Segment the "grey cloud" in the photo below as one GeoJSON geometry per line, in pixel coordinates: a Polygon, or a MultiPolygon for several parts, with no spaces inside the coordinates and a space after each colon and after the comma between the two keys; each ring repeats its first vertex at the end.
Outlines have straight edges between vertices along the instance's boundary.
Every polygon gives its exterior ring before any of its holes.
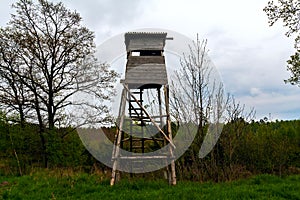
{"type": "MultiPolygon", "coordinates": [[[[117,26],[121,24],[127,23],[139,17],[143,12],[143,8],[142,1],[136,0],[83,0],[85,1],[79,0],[49,0],[56,3],[61,1],[64,5],[72,10],[75,10],[80,13],[86,23],[91,26],[98,26],[98,24],[106,24],[110,26],[117,26]]],[[[6,9],[13,3],[17,0],[1,0],[4,6],[0,6],[0,13],[1,19],[5,19],[5,18],[9,19],[9,14],[12,10],[6,9]]],[[[3,20],[0,21],[3,23],[3,20]]]]}
{"type": "Polygon", "coordinates": [[[220,29],[212,30],[208,35],[208,44],[212,50],[211,57],[216,66],[219,70],[227,91],[234,95],[238,101],[246,105],[247,108],[254,107],[256,111],[256,119],[259,119],[271,113],[274,118],[285,119],[300,118],[299,95],[299,88],[285,84],[283,80],[289,76],[286,70],[286,61],[289,57],[293,46],[287,40],[283,41],[282,36],[278,34],[260,38],[256,40],[250,37],[248,41],[242,41],[232,37],[227,32],[220,29]]]}
{"type": "Polygon", "coordinates": [[[61,0],[65,5],[76,10],[83,15],[85,21],[86,21],[91,25],[97,26],[99,24],[108,24],[111,26],[117,26],[131,21],[138,17],[142,14],[142,10],[141,1],[137,0],[132,0],[128,1],[124,0],[84,0],[86,1],[78,0],[61,0]]]}

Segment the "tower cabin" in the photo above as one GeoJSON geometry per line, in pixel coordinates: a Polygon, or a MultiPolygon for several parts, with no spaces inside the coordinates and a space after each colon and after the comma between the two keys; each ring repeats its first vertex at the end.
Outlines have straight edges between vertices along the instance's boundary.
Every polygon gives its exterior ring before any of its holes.
{"type": "Polygon", "coordinates": [[[130,32],[125,34],[125,42],[127,54],[127,61],[125,75],[125,81],[128,85],[129,89],[140,89],[157,88],[168,83],[167,74],[164,55],[164,50],[165,42],[167,38],[167,33],[157,33],[135,32],[130,32]]]}

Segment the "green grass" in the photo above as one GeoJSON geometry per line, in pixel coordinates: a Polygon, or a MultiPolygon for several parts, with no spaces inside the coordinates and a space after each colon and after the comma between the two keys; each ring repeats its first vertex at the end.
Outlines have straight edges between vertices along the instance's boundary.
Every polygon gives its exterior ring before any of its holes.
{"type": "Polygon", "coordinates": [[[140,179],[128,181],[124,179],[113,187],[109,186],[109,180],[104,180],[99,176],[80,173],[71,175],[65,175],[59,176],[43,172],[39,172],[30,176],[14,177],[6,177],[0,176],[0,199],[31,199],[29,200],[39,199],[120,199],[124,200],[129,199],[218,199],[300,199],[300,175],[289,176],[282,178],[269,175],[261,175],[253,177],[249,179],[217,184],[213,183],[201,183],[180,181],[176,186],[169,186],[166,181],[162,180],[158,181],[152,181],[140,179]],[[7,184],[3,184],[5,180],[7,184]]]}

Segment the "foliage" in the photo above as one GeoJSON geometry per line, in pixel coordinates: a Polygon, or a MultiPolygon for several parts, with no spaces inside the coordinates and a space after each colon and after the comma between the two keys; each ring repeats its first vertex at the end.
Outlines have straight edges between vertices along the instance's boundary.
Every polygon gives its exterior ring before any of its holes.
{"type": "Polygon", "coordinates": [[[300,56],[299,58],[300,50],[300,2],[297,0],[277,0],[275,4],[274,1],[269,1],[267,6],[264,9],[268,17],[270,26],[271,26],[275,23],[281,19],[283,22],[283,26],[289,28],[285,35],[289,37],[295,34],[295,44],[294,46],[296,51],[294,55],[291,56],[290,60],[287,61],[288,65],[287,69],[292,73],[292,76],[285,81],[295,85],[300,86],[300,56]]]}
{"type": "Polygon", "coordinates": [[[295,120],[288,122],[282,121],[263,123],[259,122],[253,123],[249,125],[243,138],[243,142],[239,150],[238,158],[242,165],[246,165],[249,170],[254,171],[259,171],[259,173],[275,173],[280,175],[284,172],[288,171],[289,167],[294,167],[299,169],[300,165],[299,159],[300,151],[299,140],[300,142],[300,121],[295,120]],[[252,152],[251,154],[248,152],[252,152]]]}
{"type": "Polygon", "coordinates": [[[109,186],[109,181],[97,175],[90,175],[81,173],[71,174],[57,174],[50,172],[45,173],[35,173],[29,176],[17,177],[0,177],[0,196],[4,199],[299,199],[300,176],[297,175],[280,178],[275,176],[265,175],[256,176],[249,179],[225,183],[213,184],[214,183],[180,182],[175,186],[170,187],[166,181],[149,181],[144,179],[134,180],[123,180],[113,187],[109,186]]]}
{"type": "MultiPolygon", "coordinates": [[[[32,169],[42,167],[43,165],[43,155],[44,153],[40,141],[38,126],[33,124],[26,124],[23,128],[18,124],[10,124],[0,120],[0,174],[4,174],[21,175],[30,173],[32,169]]],[[[46,137],[47,142],[48,166],[52,168],[59,167],[70,167],[75,168],[79,166],[92,165],[96,162],[88,163],[89,154],[86,151],[76,131],[72,128],[62,128],[53,130],[53,132],[46,137]]]]}
{"type": "MultiPolygon", "coordinates": [[[[178,180],[209,181],[219,182],[248,177],[254,174],[266,173],[279,175],[300,174],[300,164],[299,160],[300,152],[300,120],[288,121],[282,121],[268,122],[264,120],[248,122],[240,117],[233,120],[225,124],[221,135],[218,142],[210,154],[202,159],[199,158],[199,138],[196,139],[188,149],[176,162],[176,172],[178,180]]],[[[40,141],[38,126],[33,124],[26,124],[23,128],[18,124],[12,124],[7,121],[3,112],[0,116],[0,174],[24,175],[29,174],[32,170],[43,166],[43,153],[40,141]]],[[[111,170],[95,160],[84,147],[75,129],[70,127],[66,128],[56,129],[46,137],[47,141],[47,152],[49,160],[48,168],[81,168],[87,172],[100,170],[102,173],[111,170]]],[[[163,170],[142,175],[151,179],[157,177],[162,177],[163,170]]],[[[115,129],[106,128],[105,132],[112,140],[115,129]]],[[[122,176],[129,178],[129,174],[124,173],[122,176]]],[[[204,126],[204,133],[208,126],[204,126]]]]}
{"type": "Polygon", "coordinates": [[[218,142],[210,154],[200,160],[198,153],[200,147],[195,141],[188,150],[176,163],[177,175],[179,180],[184,180],[207,181],[212,180],[216,182],[236,179],[248,177],[254,174],[268,173],[282,175],[287,174],[300,173],[300,165],[299,161],[300,151],[300,120],[290,121],[286,121],[266,122],[262,120],[259,122],[254,122],[249,123],[242,119],[237,119],[224,125],[223,130],[218,142]]]}

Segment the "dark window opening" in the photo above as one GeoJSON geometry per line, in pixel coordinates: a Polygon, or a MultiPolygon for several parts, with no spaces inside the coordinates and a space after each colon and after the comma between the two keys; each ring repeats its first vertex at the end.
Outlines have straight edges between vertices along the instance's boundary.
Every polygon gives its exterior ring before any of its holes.
{"type": "Polygon", "coordinates": [[[134,56],[162,56],[162,51],[160,50],[141,50],[139,51],[132,51],[131,55],[134,56]]]}

